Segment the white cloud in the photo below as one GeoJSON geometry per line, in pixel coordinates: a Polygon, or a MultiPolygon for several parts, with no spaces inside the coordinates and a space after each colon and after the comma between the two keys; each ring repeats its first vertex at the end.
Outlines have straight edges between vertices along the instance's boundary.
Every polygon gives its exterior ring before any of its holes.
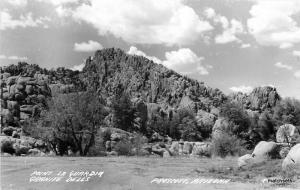
{"type": "Polygon", "coordinates": [[[168,68],[182,74],[191,74],[196,73],[202,75],[208,75],[209,73],[208,69],[214,68],[210,65],[203,65],[202,62],[204,59],[204,57],[198,57],[193,51],[188,48],[183,48],[179,49],[176,51],[170,51],[165,53],[165,60],[161,61],[161,60],[154,56],[149,56],[145,53],[144,52],[139,50],[135,47],[133,46],[132,45],[127,53],[132,55],[136,55],[143,56],[149,59],[154,61],[155,63],[162,64],[168,68]]]}
{"type": "Polygon", "coordinates": [[[251,44],[242,44],[240,48],[242,48],[242,49],[251,47],[251,44]]]}
{"type": "Polygon", "coordinates": [[[28,1],[26,0],[3,0],[6,2],[15,7],[25,7],[27,5],[28,1]]]}
{"type": "Polygon", "coordinates": [[[59,17],[65,17],[72,16],[73,12],[71,8],[67,8],[61,5],[59,7],[58,5],[55,9],[56,12],[59,17]]]}
{"type": "Polygon", "coordinates": [[[275,63],[275,66],[279,68],[290,70],[294,69],[293,68],[292,66],[287,65],[280,62],[276,62],[278,63],[275,63]]]}
{"type": "Polygon", "coordinates": [[[8,56],[4,55],[0,55],[0,59],[5,60],[3,59],[10,60],[24,60],[22,61],[27,60],[29,59],[26,57],[21,57],[14,55],[8,56]]]}
{"type": "Polygon", "coordinates": [[[239,92],[246,93],[247,94],[252,92],[253,88],[254,87],[242,85],[240,86],[228,88],[234,92],[239,92]]]}
{"type": "Polygon", "coordinates": [[[300,51],[298,51],[294,50],[293,53],[294,56],[296,56],[300,57],[300,51]]]}
{"type": "Polygon", "coordinates": [[[300,78],[300,70],[299,70],[295,72],[294,75],[296,78],[300,78]]]}
{"type": "Polygon", "coordinates": [[[218,14],[218,16],[217,14],[213,21],[215,22],[213,23],[220,23],[222,25],[223,29],[227,29],[229,26],[229,22],[227,18],[228,17],[222,16],[218,14]]]}
{"type": "Polygon", "coordinates": [[[257,0],[250,10],[250,14],[252,17],[248,19],[247,24],[249,31],[255,38],[258,43],[262,45],[269,46],[277,46],[281,48],[288,48],[292,47],[295,43],[300,43],[300,28],[297,23],[292,16],[300,12],[300,0],[288,0],[290,1],[282,0],[275,1],[265,0],[257,0]]]}
{"type": "Polygon", "coordinates": [[[68,4],[72,4],[77,3],[81,0],[37,0],[35,1],[41,2],[53,4],[55,6],[63,5],[68,4]]]}
{"type": "Polygon", "coordinates": [[[211,30],[214,28],[208,22],[201,19],[192,8],[184,4],[184,0],[166,0],[162,1],[152,0],[113,0],[115,1],[107,0],[91,0],[89,4],[83,4],[75,9],[73,13],[73,18],[79,21],[83,21],[90,24],[98,30],[99,35],[113,34],[116,37],[121,38],[126,41],[131,43],[152,44],[162,44],[173,45],[177,44],[181,45],[193,43],[199,38],[203,36],[203,33],[211,30]]]}
{"type": "Polygon", "coordinates": [[[241,22],[235,19],[228,20],[227,17],[223,16],[219,14],[216,14],[215,10],[212,8],[207,8],[204,10],[204,14],[207,18],[212,20],[214,24],[219,24],[221,25],[223,29],[223,33],[216,36],[215,38],[215,42],[219,44],[223,44],[232,42],[236,41],[237,42],[241,42],[241,40],[236,36],[239,34],[245,33],[244,28],[241,22]]]}
{"type": "Polygon", "coordinates": [[[210,8],[206,8],[204,11],[204,15],[208,18],[210,19],[216,17],[216,13],[214,9],[209,7],[210,8]]]}
{"type": "Polygon", "coordinates": [[[219,44],[223,44],[232,42],[236,41],[237,42],[241,42],[241,40],[235,35],[244,33],[244,29],[242,24],[241,22],[236,20],[237,19],[232,19],[230,22],[230,26],[231,24],[230,28],[228,23],[223,21],[223,26],[224,30],[222,34],[216,36],[215,38],[215,42],[219,44]]]}
{"type": "Polygon", "coordinates": [[[71,68],[70,69],[74,71],[82,71],[85,66],[85,63],[81,63],[83,64],[76,65],[71,68]]]}
{"type": "Polygon", "coordinates": [[[20,27],[26,28],[27,27],[35,27],[42,26],[47,29],[47,24],[46,26],[45,21],[49,21],[50,19],[47,17],[41,17],[37,19],[33,19],[32,17],[32,13],[31,12],[26,14],[26,16],[22,15],[21,15],[19,19],[13,19],[11,15],[6,11],[1,11],[0,14],[0,30],[13,29],[20,27]]]}
{"type": "Polygon", "coordinates": [[[0,59],[7,59],[7,56],[3,55],[0,55],[0,59]]]}
{"type": "Polygon", "coordinates": [[[165,54],[166,60],[161,63],[167,67],[167,68],[172,69],[182,74],[190,74],[195,72],[201,75],[208,75],[209,73],[207,67],[203,66],[202,62],[204,59],[204,57],[199,57],[191,50],[187,48],[182,48],[177,51],[166,52],[165,54]]]}
{"type": "Polygon", "coordinates": [[[132,45],[127,53],[131,55],[136,55],[145,57],[149,59],[150,60],[151,60],[156,63],[160,64],[162,61],[156,57],[154,56],[147,56],[144,52],[137,49],[137,48],[133,46],[132,45]]]}
{"type": "Polygon", "coordinates": [[[221,15],[216,13],[214,9],[210,7],[204,10],[204,14],[207,18],[212,20],[214,24],[221,24],[224,30],[225,29],[229,27],[229,22],[227,18],[227,17],[221,15]]]}
{"type": "Polygon", "coordinates": [[[293,44],[291,43],[285,43],[285,42],[279,45],[280,50],[281,49],[287,49],[293,47],[293,44]]]}
{"type": "Polygon", "coordinates": [[[98,50],[103,49],[103,47],[100,43],[95,41],[89,40],[88,42],[76,43],[74,45],[74,51],[83,52],[92,52],[98,50]]]}

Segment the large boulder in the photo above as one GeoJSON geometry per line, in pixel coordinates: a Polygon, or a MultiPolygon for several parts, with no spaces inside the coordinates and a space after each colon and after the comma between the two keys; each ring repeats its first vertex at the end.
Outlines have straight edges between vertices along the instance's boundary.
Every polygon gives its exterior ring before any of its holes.
{"type": "Polygon", "coordinates": [[[18,78],[18,76],[10,76],[12,77],[8,77],[6,80],[6,84],[8,85],[12,85],[15,84],[18,78]]]}
{"type": "Polygon", "coordinates": [[[154,132],[151,137],[150,140],[153,142],[163,141],[163,135],[162,137],[159,133],[155,132],[154,132]]]}
{"type": "Polygon", "coordinates": [[[9,73],[5,72],[0,74],[0,79],[1,79],[5,80],[11,76],[11,74],[9,73]]]}
{"type": "Polygon", "coordinates": [[[31,148],[34,147],[37,140],[31,137],[27,136],[22,136],[20,139],[20,144],[23,146],[31,148]]]}
{"type": "Polygon", "coordinates": [[[122,135],[119,133],[112,133],[111,136],[111,141],[120,141],[122,139],[122,135]]]}
{"type": "Polygon", "coordinates": [[[193,143],[191,142],[186,142],[188,141],[184,142],[183,147],[183,154],[191,154],[192,152],[193,147],[193,143]]]}
{"type": "Polygon", "coordinates": [[[179,142],[177,141],[173,141],[171,145],[170,149],[169,149],[172,155],[175,156],[179,155],[179,142]]]}
{"type": "Polygon", "coordinates": [[[45,141],[44,141],[40,139],[39,139],[35,141],[34,146],[34,147],[39,148],[45,148],[46,146],[46,145],[45,141]]]}
{"type": "Polygon", "coordinates": [[[151,151],[156,154],[161,156],[162,158],[163,156],[163,155],[166,150],[165,148],[161,148],[161,147],[154,145],[156,146],[152,146],[152,150],[151,151]]]}
{"type": "Polygon", "coordinates": [[[257,158],[273,158],[278,157],[279,153],[279,146],[274,142],[272,142],[260,141],[256,146],[252,154],[252,157],[257,158]]]}
{"type": "Polygon", "coordinates": [[[40,156],[41,155],[41,151],[39,149],[35,148],[31,149],[29,149],[28,152],[29,155],[34,156],[40,156]]]}
{"type": "Polygon", "coordinates": [[[212,146],[210,142],[195,142],[192,151],[192,155],[197,156],[211,156],[211,152],[212,146]]]}
{"type": "Polygon", "coordinates": [[[251,154],[247,154],[238,158],[238,168],[241,168],[251,166],[251,165],[254,161],[254,159],[251,154]]]}
{"type": "Polygon", "coordinates": [[[20,120],[24,120],[29,119],[31,115],[23,112],[20,112],[20,120]]]}
{"type": "Polygon", "coordinates": [[[25,92],[28,94],[26,95],[30,95],[34,94],[34,89],[33,85],[26,85],[25,90],[25,92]]]}
{"type": "Polygon", "coordinates": [[[12,110],[10,111],[15,110],[19,111],[20,110],[20,106],[18,102],[16,101],[9,101],[7,102],[8,106],[7,104],[9,110],[12,110]]]}
{"type": "Polygon", "coordinates": [[[285,171],[291,171],[293,170],[298,171],[296,170],[300,171],[300,144],[296,144],[296,145],[292,147],[285,159],[283,161],[282,165],[282,169],[285,171]]]}
{"type": "Polygon", "coordinates": [[[16,142],[16,139],[13,138],[8,136],[0,136],[0,143],[1,151],[6,152],[11,154],[15,153],[14,143],[16,142]]]}
{"type": "Polygon", "coordinates": [[[290,143],[292,140],[292,138],[295,134],[296,127],[294,125],[290,124],[285,124],[281,126],[280,126],[277,131],[276,134],[276,141],[280,143],[290,143]]]}
{"type": "MultiPolygon", "coordinates": [[[[111,133],[110,140],[112,141],[116,141],[116,142],[124,140],[125,141],[129,141],[130,137],[134,136],[132,135],[133,134],[126,131],[116,128],[109,128],[109,129],[111,133]]],[[[103,132],[106,130],[108,129],[104,129],[103,132]]]]}
{"type": "Polygon", "coordinates": [[[14,118],[12,112],[7,109],[2,109],[1,112],[1,118],[3,119],[3,123],[10,124],[14,122],[14,118]]]}
{"type": "Polygon", "coordinates": [[[23,112],[27,113],[28,114],[32,114],[33,112],[33,107],[35,106],[31,105],[23,105],[21,106],[20,107],[20,111],[23,112]]]}
{"type": "Polygon", "coordinates": [[[0,138],[0,144],[4,144],[2,143],[8,142],[15,143],[16,141],[16,139],[8,136],[1,135],[0,138]]]}
{"type": "Polygon", "coordinates": [[[9,126],[8,127],[4,127],[2,130],[2,131],[5,135],[12,136],[13,132],[16,131],[16,128],[9,126]]]}

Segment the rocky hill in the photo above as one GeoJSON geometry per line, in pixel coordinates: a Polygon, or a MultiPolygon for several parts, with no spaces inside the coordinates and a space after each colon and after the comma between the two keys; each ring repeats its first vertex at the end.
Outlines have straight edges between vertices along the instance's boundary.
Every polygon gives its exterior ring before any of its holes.
{"type": "Polygon", "coordinates": [[[168,135],[175,139],[192,140],[202,140],[212,137],[213,128],[218,128],[237,131],[242,134],[237,134],[239,138],[262,140],[267,140],[275,135],[276,126],[282,124],[284,118],[284,122],[295,124],[299,123],[300,110],[296,107],[297,101],[287,104],[282,100],[277,92],[276,88],[268,86],[255,88],[249,95],[238,93],[227,96],[218,89],[211,88],[200,82],[181,75],[144,57],[129,55],[120,49],[110,48],[96,51],[94,56],[87,59],[83,71],[73,71],[63,68],[52,70],[43,69],[36,65],[30,65],[24,62],[1,68],[1,133],[14,138],[21,138],[25,135],[24,126],[27,120],[31,118],[39,118],[39,113],[43,110],[48,110],[47,101],[59,94],[70,94],[74,92],[92,91],[98,94],[107,113],[104,120],[105,127],[121,128],[114,123],[116,98],[121,94],[126,94],[129,98],[132,105],[135,129],[147,128],[147,130],[133,132],[141,132],[145,135],[153,135],[157,138],[162,135],[168,135]],[[293,109],[287,108],[285,104],[289,105],[293,109]]]}
{"type": "Polygon", "coordinates": [[[177,109],[180,106],[186,106],[192,102],[195,109],[205,109],[210,110],[212,106],[218,107],[227,97],[218,89],[214,89],[207,86],[202,83],[179,74],[173,71],[168,69],[162,65],[156,63],[141,56],[132,56],[119,49],[112,48],[99,51],[96,52],[94,57],[87,60],[82,75],[86,82],[87,86],[95,88],[103,95],[106,97],[110,97],[122,90],[125,90],[132,97],[138,97],[146,102],[151,103],[166,104],[177,109]]]}

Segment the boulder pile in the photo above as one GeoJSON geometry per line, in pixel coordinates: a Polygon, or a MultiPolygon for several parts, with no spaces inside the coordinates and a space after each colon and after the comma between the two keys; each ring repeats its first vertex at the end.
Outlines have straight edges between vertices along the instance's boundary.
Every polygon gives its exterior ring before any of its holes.
{"type": "MultiPolygon", "coordinates": [[[[38,80],[37,78],[18,76],[11,76],[7,73],[2,73],[0,79],[1,77],[1,103],[2,111],[1,115],[3,119],[1,123],[1,127],[17,127],[25,120],[29,118],[39,114],[40,109],[46,106],[46,98],[51,96],[51,91],[46,81],[42,80],[38,80]]],[[[7,134],[10,134],[11,129],[7,130],[7,134]]]]}
{"type": "Polygon", "coordinates": [[[263,163],[263,162],[268,160],[269,159],[278,158],[279,156],[279,146],[274,142],[272,142],[260,141],[255,147],[252,153],[253,154],[247,154],[240,157],[239,157],[237,161],[239,169],[240,168],[249,167],[253,165],[255,163],[263,163]]]}
{"type": "MultiPolygon", "coordinates": [[[[47,77],[40,76],[39,74],[35,74],[34,77],[24,76],[12,76],[8,73],[3,73],[0,75],[1,93],[1,140],[5,139],[6,145],[10,141],[14,146],[14,150],[17,152],[21,150],[26,154],[31,148],[35,148],[33,145],[25,146],[21,143],[18,142],[23,142],[22,138],[22,126],[26,120],[34,116],[38,116],[41,110],[46,107],[46,102],[48,97],[51,97],[51,91],[47,83],[47,77]],[[5,136],[12,137],[7,139],[5,136]]],[[[1,149],[3,144],[1,142],[1,149]]]]}
{"type": "Polygon", "coordinates": [[[44,141],[35,139],[31,137],[23,136],[19,138],[15,138],[8,136],[2,135],[1,137],[0,135],[1,150],[6,153],[12,155],[22,156],[24,155],[37,156],[41,156],[45,155],[45,152],[47,152],[47,147],[45,142],[44,141]]]}

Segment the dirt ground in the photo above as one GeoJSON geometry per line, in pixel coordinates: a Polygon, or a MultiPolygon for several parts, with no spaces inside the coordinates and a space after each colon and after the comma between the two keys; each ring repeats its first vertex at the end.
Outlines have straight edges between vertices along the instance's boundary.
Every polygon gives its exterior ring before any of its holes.
{"type": "MultiPolygon", "coordinates": [[[[283,190],[296,189],[300,189],[300,180],[298,176],[294,177],[292,182],[280,184],[266,181],[271,178],[283,179],[280,174],[280,168],[282,160],[276,160],[256,166],[250,169],[242,170],[236,168],[237,158],[228,158],[224,159],[218,158],[168,158],[146,157],[1,157],[1,190],[24,190],[22,189],[30,190],[51,189],[58,190],[121,190],[137,190],[160,189],[164,190],[171,189],[198,190],[203,189],[207,190],[214,189],[223,190],[242,189],[246,190],[271,189],[283,190]],[[105,172],[100,176],[91,176],[88,181],[78,182],[67,182],[71,173],[78,177],[81,173],[74,174],[79,171],[84,172],[105,172]],[[157,179],[161,180],[165,178],[176,179],[188,179],[190,182],[196,179],[201,179],[203,182],[183,184],[179,182],[175,184],[167,183],[167,181],[159,183],[157,179]],[[30,179],[34,180],[37,177],[46,177],[50,178],[62,176],[60,181],[56,182],[30,182],[30,179]],[[210,184],[204,183],[204,179],[231,179],[227,184],[210,184]],[[49,172],[43,174],[34,172],[39,172],[49,172]],[[66,172],[64,176],[62,172],[66,172]]],[[[86,180],[85,176],[81,176],[80,180],[86,180]]]]}

